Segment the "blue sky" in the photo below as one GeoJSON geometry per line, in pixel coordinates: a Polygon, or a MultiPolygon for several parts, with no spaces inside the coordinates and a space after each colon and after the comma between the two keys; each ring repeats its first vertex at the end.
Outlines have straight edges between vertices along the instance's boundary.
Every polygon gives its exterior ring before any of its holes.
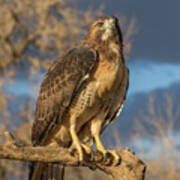
{"type": "Polygon", "coordinates": [[[131,95],[135,93],[144,92],[148,92],[154,90],[158,88],[166,88],[172,84],[176,82],[180,82],[180,65],[178,64],[160,63],[156,63],[149,60],[149,61],[140,60],[138,61],[133,61],[132,63],[128,63],[128,65],[130,72],[130,80],[129,95],[131,95]]]}

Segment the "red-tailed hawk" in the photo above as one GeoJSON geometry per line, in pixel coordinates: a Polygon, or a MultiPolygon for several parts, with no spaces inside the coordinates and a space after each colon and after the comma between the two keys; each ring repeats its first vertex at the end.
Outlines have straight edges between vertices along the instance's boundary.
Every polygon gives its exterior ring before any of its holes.
{"type": "MultiPolygon", "coordinates": [[[[90,148],[95,140],[96,145],[96,149],[104,154],[111,153],[114,157],[115,161],[118,162],[119,158],[115,151],[106,150],[101,142],[100,135],[109,123],[116,119],[121,111],[126,95],[129,77],[127,68],[124,61],[123,52],[122,36],[118,22],[118,19],[112,16],[105,16],[98,19],[92,24],[87,37],[79,46],[69,50],[68,52],[57,59],[49,69],[43,80],[36,106],[35,119],[32,130],[32,142],[34,146],[61,146],[77,150],[79,157],[79,162],[83,161],[83,149],[88,153],[92,152],[90,148]]],[[[51,179],[55,180],[58,179],[52,172],[48,173],[47,172],[51,167],[47,166],[48,170],[45,170],[45,164],[39,163],[34,166],[31,172],[31,179],[51,179]],[[49,174],[51,175],[49,176],[45,178],[49,174]]]]}

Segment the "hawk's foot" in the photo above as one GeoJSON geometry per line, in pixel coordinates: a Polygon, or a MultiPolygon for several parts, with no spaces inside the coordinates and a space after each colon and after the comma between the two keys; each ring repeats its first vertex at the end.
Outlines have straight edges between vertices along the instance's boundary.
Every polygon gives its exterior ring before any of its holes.
{"type": "Polygon", "coordinates": [[[121,161],[121,157],[119,155],[116,150],[108,150],[108,154],[109,152],[113,157],[113,165],[117,166],[118,165],[119,165],[121,161]]]}
{"type": "Polygon", "coordinates": [[[107,150],[105,148],[101,149],[96,149],[103,154],[103,159],[102,163],[108,165],[110,165],[112,162],[112,165],[116,166],[120,164],[121,160],[120,156],[118,154],[115,150],[107,150]],[[113,160],[107,164],[107,160],[111,155],[113,158],[113,160]]]}
{"type": "Polygon", "coordinates": [[[75,129],[75,125],[71,125],[73,126],[70,128],[71,138],[72,136],[72,145],[70,149],[70,151],[71,153],[75,151],[73,150],[77,150],[79,157],[79,162],[81,165],[84,159],[83,150],[82,145],[79,139],[75,129]]]}
{"type": "Polygon", "coordinates": [[[78,154],[79,156],[79,161],[81,164],[84,160],[84,153],[88,155],[89,157],[90,155],[90,161],[94,160],[93,159],[93,152],[90,147],[84,144],[80,143],[76,143],[74,142],[70,148],[69,151],[71,154],[72,155],[74,155],[75,150],[78,154]]]}
{"type": "Polygon", "coordinates": [[[83,162],[84,158],[83,149],[81,145],[81,143],[77,142],[73,142],[73,143],[70,148],[69,151],[71,155],[74,155],[75,151],[78,153],[79,159],[79,163],[81,164],[83,162]]]}
{"type": "Polygon", "coordinates": [[[81,144],[85,152],[90,158],[89,160],[92,161],[93,160],[93,156],[94,154],[91,148],[88,146],[84,144],[81,144]]]}
{"type": "MultiPolygon", "coordinates": [[[[112,154],[113,160],[113,165],[119,165],[120,161],[121,160],[119,156],[115,150],[108,150],[104,148],[106,147],[104,147],[102,142],[98,133],[94,135],[94,136],[96,143],[96,147],[97,151],[101,152],[103,155],[103,164],[106,164],[106,161],[110,154],[111,156],[112,154]]],[[[112,164],[112,162],[110,162],[106,165],[112,164]]]]}

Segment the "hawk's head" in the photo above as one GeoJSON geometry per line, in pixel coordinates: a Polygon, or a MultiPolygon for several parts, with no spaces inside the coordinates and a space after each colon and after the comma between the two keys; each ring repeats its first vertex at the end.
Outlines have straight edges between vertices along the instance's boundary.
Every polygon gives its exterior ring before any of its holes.
{"type": "Polygon", "coordinates": [[[116,17],[112,16],[103,16],[95,21],[91,26],[90,30],[89,31],[88,38],[89,38],[95,42],[98,43],[104,43],[109,41],[109,40],[113,41],[113,40],[118,42],[116,43],[121,43],[122,41],[122,36],[119,25],[118,20],[116,17]]]}

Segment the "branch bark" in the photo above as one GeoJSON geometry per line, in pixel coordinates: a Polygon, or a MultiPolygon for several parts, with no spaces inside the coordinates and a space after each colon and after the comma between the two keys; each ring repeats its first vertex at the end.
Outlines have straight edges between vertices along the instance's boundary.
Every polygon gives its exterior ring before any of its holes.
{"type": "MultiPolygon", "coordinates": [[[[41,162],[48,163],[58,163],[62,164],[66,166],[80,166],[78,162],[78,156],[76,153],[73,157],[69,152],[68,149],[59,147],[40,147],[24,146],[18,145],[14,138],[11,134],[7,133],[6,132],[6,136],[8,137],[8,141],[5,145],[0,145],[0,159],[7,159],[25,161],[41,162]]],[[[113,160],[112,157],[107,158],[105,165],[101,163],[103,158],[102,154],[97,152],[94,155],[93,160],[89,161],[89,157],[85,155],[85,160],[81,165],[84,166],[88,167],[92,169],[99,169],[105,172],[111,179],[116,180],[143,180],[145,176],[145,172],[146,168],[145,164],[140,160],[138,159],[136,155],[127,148],[124,150],[118,151],[119,154],[121,158],[121,163],[117,166],[115,166],[111,165],[113,160]]]]}

